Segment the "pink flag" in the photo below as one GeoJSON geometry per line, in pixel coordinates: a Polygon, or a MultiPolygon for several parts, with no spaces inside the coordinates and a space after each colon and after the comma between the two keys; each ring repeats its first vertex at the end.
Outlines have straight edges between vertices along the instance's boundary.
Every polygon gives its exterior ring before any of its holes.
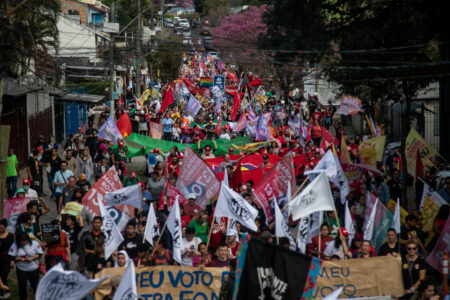
{"type": "MultiPolygon", "coordinates": [[[[279,179],[280,183],[279,185],[280,191],[278,191],[282,194],[286,194],[286,193],[288,189],[288,183],[290,183],[291,187],[291,192],[295,192],[296,182],[294,164],[292,154],[292,152],[287,153],[289,154],[284,155],[282,159],[279,161],[275,167],[278,168],[279,172],[279,179]]],[[[288,195],[291,196],[293,195],[288,195]]]]}
{"type": "Polygon", "coordinates": [[[177,182],[177,189],[186,197],[191,193],[196,194],[196,203],[203,209],[205,209],[208,202],[219,193],[220,186],[220,182],[216,175],[209,165],[196,153],[189,147],[185,148],[183,162],[177,182]]]}
{"type": "Polygon", "coordinates": [[[15,228],[17,221],[18,216],[26,211],[26,206],[31,199],[32,198],[25,197],[23,198],[9,198],[4,201],[3,206],[3,218],[8,220],[8,231],[15,233],[15,228]]]}
{"type": "Polygon", "coordinates": [[[121,189],[123,186],[117,173],[114,168],[110,168],[91,188],[84,196],[82,200],[83,205],[91,212],[93,216],[100,215],[99,200],[106,206],[104,198],[107,192],[112,192],[116,190],[121,189]]]}
{"type": "Polygon", "coordinates": [[[450,254],[450,218],[448,218],[439,238],[431,254],[427,257],[426,262],[435,269],[442,273],[442,255],[444,250],[446,250],[448,254],[449,252],[450,254]]]}
{"type": "Polygon", "coordinates": [[[239,132],[245,129],[246,128],[247,120],[245,113],[242,113],[235,127],[235,131],[238,132],[239,132]]]}
{"type": "Polygon", "coordinates": [[[274,219],[274,212],[272,208],[271,201],[275,201],[279,196],[279,185],[280,187],[279,178],[279,172],[278,168],[273,168],[256,186],[254,189],[254,194],[252,198],[252,201],[259,205],[264,211],[266,218],[266,224],[270,224],[274,219]]]}
{"type": "Polygon", "coordinates": [[[163,132],[162,124],[161,124],[154,122],[149,122],[150,124],[150,129],[152,138],[159,139],[163,138],[162,137],[162,130],[163,132]]]}

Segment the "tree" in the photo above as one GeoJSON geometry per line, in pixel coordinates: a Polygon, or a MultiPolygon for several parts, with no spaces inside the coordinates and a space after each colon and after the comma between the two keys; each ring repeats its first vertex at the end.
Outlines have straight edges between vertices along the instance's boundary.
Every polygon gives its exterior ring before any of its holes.
{"type": "Polygon", "coordinates": [[[182,46],[180,40],[176,38],[171,39],[158,42],[156,52],[152,54],[150,62],[152,67],[153,72],[159,72],[159,76],[163,81],[168,82],[178,78],[179,74],[180,66],[182,63],[183,53],[187,50],[186,47],[182,46]]]}
{"type": "MultiPolygon", "coordinates": [[[[330,79],[340,84],[343,93],[349,93],[355,96],[371,95],[372,99],[361,99],[367,103],[380,99],[390,99],[407,104],[402,116],[402,140],[403,172],[407,175],[407,167],[404,155],[405,140],[410,128],[411,114],[411,101],[419,90],[448,73],[448,64],[441,59],[441,55],[448,52],[448,33],[442,34],[448,26],[448,19],[443,18],[444,9],[443,4],[437,1],[411,0],[390,1],[386,0],[350,0],[306,1],[285,0],[274,3],[274,8],[267,16],[269,29],[270,41],[296,51],[301,55],[316,59],[330,79]],[[287,13],[280,14],[281,10],[287,13]]],[[[406,199],[406,181],[404,179],[402,200],[404,206],[406,199]]]]}
{"type": "Polygon", "coordinates": [[[13,1],[2,1],[0,5],[0,72],[2,76],[11,76],[15,77],[29,70],[30,59],[38,55],[39,51],[48,52],[49,49],[57,50],[57,45],[58,31],[56,25],[56,16],[59,11],[59,1],[55,0],[47,0],[25,1],[11,0],[13,1]]]}

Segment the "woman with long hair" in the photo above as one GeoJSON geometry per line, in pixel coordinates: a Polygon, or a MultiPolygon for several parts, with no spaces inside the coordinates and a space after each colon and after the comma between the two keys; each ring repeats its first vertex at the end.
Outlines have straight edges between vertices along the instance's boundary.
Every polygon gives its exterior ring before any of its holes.
{"type": "Polygon", "coordinates": [[[81,172],[82,173],[86,175],[88,183],[89,182],[90,182],[92,175],[93,177],[94,171],[94,167],[92,159],[87,148],[86,148],[84,149],[83,149],[77,160],[78,169],[78,173],[77,176],[79,176],[81,172]]]}
{"type": "Polygon", "coordinates": [[[16,263],[16,271],[19,288],[19,294],[20,300],[27,300],[27,283],[28,281],[35,295],[39,279],[39,260],[43,252],[41,247],[35,240],[31,240],[29,236],[24,232],[16,234],[16,242],[11,247],[8,254],[13,257],[16,263]]]}

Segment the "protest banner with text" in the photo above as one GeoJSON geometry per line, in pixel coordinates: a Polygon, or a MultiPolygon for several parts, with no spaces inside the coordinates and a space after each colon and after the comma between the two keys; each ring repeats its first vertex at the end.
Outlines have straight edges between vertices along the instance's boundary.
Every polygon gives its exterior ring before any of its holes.
{"type": "Polygon", "coordinates": [[[344,288],[339,298],[368,297],[386,295],[399,297],[404,293],[400,258],[395,258],[391,256],[378,257],[363,259],[355,259],[328,261],[323,262],[316,284],[312,299],[322,299],[340,287],[344,288]]]}
{"type": "MultiPolygon", "coordinates": [[[[225,268],[203,268],[189,267],[167,266],[153,266],[155,267],[136,268],[136,281],[138,293],[142,299],[146,300],[181,299],[218,299],[222,283],[230,272],[225,268]]],[[[106,279],[97,289],[95,293],[95,299],[99,300],[110,293],[110,279],[106,279]]],[[[107,268],[96,274],[96,279],[103,278],[108,275],[112,277],[115,275],[123,275],[125,268],[107,268]]]]}

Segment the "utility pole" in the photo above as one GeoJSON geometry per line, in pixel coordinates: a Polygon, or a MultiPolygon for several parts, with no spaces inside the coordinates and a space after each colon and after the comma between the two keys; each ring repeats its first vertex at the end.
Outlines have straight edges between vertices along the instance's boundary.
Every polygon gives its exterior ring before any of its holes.
{"type": "Polygon", "coordinates": [[[141,0],[136,0],[137,6],[137,14],[138,12],[137,21],[137,25],[136,36],[137,34],[136,41],[136,97],[140,99],[141,93],[141,41],[141,0]]]}
{"type": "MultiPolygon", "coordinates": [[[[115,72],[114,54],[115,40],[115,34],[111,32],[111,39],[109,52],[110,74],[110,84],[109,88],[110,96],[109,95],[110,101],[110,107],[111,115],[114,121],[115,117],[114,96],[116,75],[115,72]]],[[[115,22],[116,20],[115,13],[116,9],[115,0],[112,2],[111,17],[112,21],[115,22]]]]}

